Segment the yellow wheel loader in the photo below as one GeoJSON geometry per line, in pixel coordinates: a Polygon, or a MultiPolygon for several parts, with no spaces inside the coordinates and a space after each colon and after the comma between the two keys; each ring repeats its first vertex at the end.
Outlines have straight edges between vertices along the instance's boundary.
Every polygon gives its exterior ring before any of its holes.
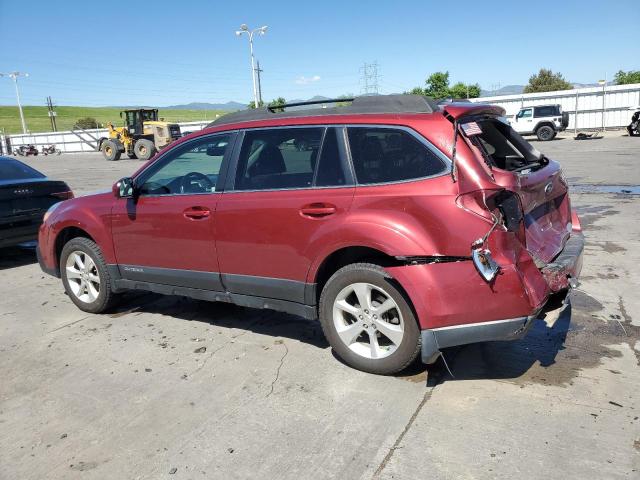
{"type": "Polygon", "coordinates": [[[143,160],[148,160],[158,151],[170,144],[174,140],[181,137],[180,125],[158,120],[158,109],[133,109],[120,112],[120,117],[124,119],[125,126],[121,127],[114,127],[110,121],[107,125],[110,137],[99,138],[98,147],[103,154],[106,160],[112,161],[119,160],[122,153],[126,153],[131,158],[137,158],[143,160]]]}

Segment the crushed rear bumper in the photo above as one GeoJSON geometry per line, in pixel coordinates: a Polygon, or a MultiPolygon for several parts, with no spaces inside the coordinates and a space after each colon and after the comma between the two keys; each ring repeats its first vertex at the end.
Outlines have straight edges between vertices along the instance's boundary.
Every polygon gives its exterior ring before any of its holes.
{"type": "Polygon", "coordinates": [[[516,340],[525,336],[539,312],[538,311],[527,317],[523,317],[478,323],[449,326],[423,330],[421,332],[422,347],[421,356],[423,362],[427,364],[435,362],[440,354],[440,349],[450,347],[472,343],[502,340],[516,340]]]}
{"type": "Polygon", "coordinates": [[[573,281],[578,278],[582,268],[584,244],[584,236],[581,234],[574,233],[567,242],[561,253],[550,263],[541,269],[542,274],[552,292],[556,292],[568,289],[573,281]]]}

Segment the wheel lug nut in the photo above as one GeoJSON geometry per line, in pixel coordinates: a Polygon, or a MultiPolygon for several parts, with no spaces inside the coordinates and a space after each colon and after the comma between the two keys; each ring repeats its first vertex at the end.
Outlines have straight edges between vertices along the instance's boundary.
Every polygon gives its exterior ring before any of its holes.
{"type": "Polygon", "coordinates": [[[359,319],[363,319],[363,315],[359,315],[359,319]]]}
{"type": "Polygon", "coordinates": [[[369,314],[369,311],[365,309],[365,311],[364,309],[365,314],[369,314]]]}

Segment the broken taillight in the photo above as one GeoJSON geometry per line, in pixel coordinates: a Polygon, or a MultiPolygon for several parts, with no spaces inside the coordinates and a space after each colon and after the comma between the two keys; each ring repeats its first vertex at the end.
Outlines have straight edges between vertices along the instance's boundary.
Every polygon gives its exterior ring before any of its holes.
{"type": "Polygon", "coordinates": [[[519,196],[513,192],[503,189],[498,190],[479,190],[459,195],[456,201],[458,205],[464,209],[481,217],[490,223],[494,223],[496,216],[502,217],[500,223],[506,230],[513,232],[519,232],[523,224],[524,215],[519,196]]]}
{"type": "Polygon", "coordinates": [[[494,217],[493,212],[496,210],[495,197],[504,190],[478,190],[468,193],[459,195],[456,200],[457,204],[464,209],[485,219],[490,223],[494,223],[494,217]]]}

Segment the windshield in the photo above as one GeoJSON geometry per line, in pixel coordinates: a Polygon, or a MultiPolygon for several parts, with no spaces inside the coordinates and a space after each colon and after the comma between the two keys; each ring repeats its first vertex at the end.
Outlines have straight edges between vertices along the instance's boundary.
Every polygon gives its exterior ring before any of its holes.
{"type": "Polygon", "coordinates": [[[470,123],[476,124],[477,128],[465,128],[466,123],[462,125],[463,131],[472,133],[466,135],[474,147],[479,150],[485,161],[489,166],[509,171],[515,171],[543,166],[546,162],[544,156],[506,123],[496,118],[487,118],[470,123]]]}

